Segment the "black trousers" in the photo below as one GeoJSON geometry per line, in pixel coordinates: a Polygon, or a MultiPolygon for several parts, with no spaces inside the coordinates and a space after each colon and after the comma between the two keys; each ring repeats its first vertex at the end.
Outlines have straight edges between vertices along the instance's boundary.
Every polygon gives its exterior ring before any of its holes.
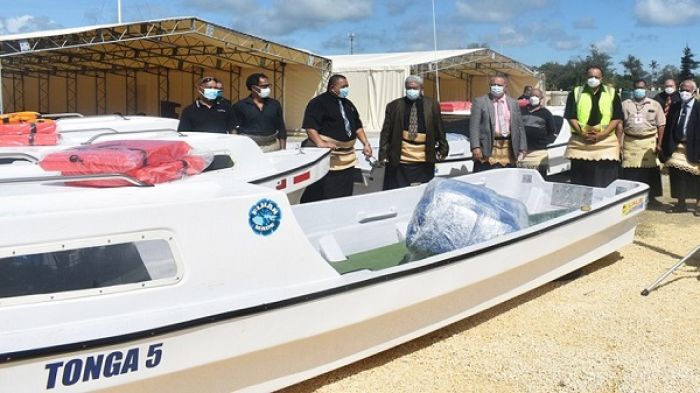
{"type": "Polygon", "coordinates": [[[323,178],[307,187],[304,192],[301,198],[301,203],[306,203],[341,197],[352,196],[354,185],[354,167],[337,171],[329,171],[323,178]]]}
{"type": "Polygon", "coordinates": [[[691,198],[697,199],[700,198],[700,176],[697,176],[685,171],[676,168],[670,167],[669,172],[671,192],[671,197],[680,199],[691,198]]]}
{"type": "Polygon", "coordinates": [[[595,187],[606,187],[615,180],[619,178],[621,166],[620,161],[606,160],[595,161],[591,160],[571,159],[571,183],[576,184],[595,187]]]}
{"type": "Polygon", "coordinates": [[[435,170],[435,163],[426,163],[404,164],[402,163],[398,165],[386,165],[383,186],[383,190],[387,190],[406,187],[416,184],[426,183],[434,178],[435,170]]]}
{"type": "Polygon", "coordinates": [[[662,195],[662,187],[660,170],[657,166],[652,168],[623,168],[621,178],[645,183],[650,186],[649,193],[649,197],[657,197],[662,195]]]}
{"type": "Polygon", "coordinates": [[[514,168],[517,166],[511,164],[507,165],[495,164],[493,165],[487,162],[481,162],[477,160],[474,160],[473,172],[477,172],[495,169],[508,168],[514,168]]]}

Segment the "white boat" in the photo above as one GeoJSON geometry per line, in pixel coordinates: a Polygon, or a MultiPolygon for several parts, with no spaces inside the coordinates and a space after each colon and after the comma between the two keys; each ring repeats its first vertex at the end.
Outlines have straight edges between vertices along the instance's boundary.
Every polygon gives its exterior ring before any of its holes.
{"type": "Polygon", "coordinates": [[[59,118],[56,122],[58,131],[63,134],[73,133],[77,132],[83,134],[90,132],[97,133],[109,133],[155,131],[176,131],[179,123],[178,119],[150,116],[128,116],[116,115],[100,115],[94,116],[59,118]]]}
{"type": "Polygon", "coordinates": [[[194,148],[213,153],[215,162],[206,170],[223,170],[238,180],[281,190],[287,193],[291,203],[298,203],[306,187],[322,178],[328,172],[330,160],[328,149],[306,148],[265,153],[249,138],[235,135],[177,131],[177,120],[157,117],[108,115],[100,116],[69,118],[57,120],[57,127],[62,137],[60,144],[55,146],[0,147],[0,161],[10,165],[0,165],[0,178],[46,175],[36,163],[49,153],[77,146],[89,145],[97,142],[132,139],[184,140],[194,148]]]}
{"type": "MultiPolygon", "coordinates": [[[[469,120],[471,112],[467,110],[463,111],[442,112],[442,116],[449,148],[448,156],[444,161],[436,163],[435,170],[435,177],[454,177],[473,172],[473,164],[469,138],[469,120]]],[[[571,134],[569,124],[563,117],[564,107],[557,106],[548,108],[554,116],[556,124],[560,126],[560,131],[555,141],[548,145],[547,150],[550,164],[547,174],[551,176],[565,172],[570,169],[570,161],[563,156],[571,134]]],[[[369,141],[373,149],[374,157],[370,160],[358,160],[357,167],[362,175],[356,177],[358,181],[355,187],[355,194],[362,194],[382,190],[384,172],[384,168],[376,168],[377,157],[379,150],[379,137],[371,137],[369,141]]],[[[362,157],[362,146],[359,142],[355,145],[358,157],[362,157]]]]}
{"type": "Polygon", "coordinates": [[[400,344],[487,309],[588,264],[632,242],[639,212],[645,208],[647,185],[618,179],[605,189],[544,182],[535,170],[505,169],[456,178],[523,201],[530,214],[550,218],[496,239],[408,263],[401,263],[406,227],[426,185],[307,204],[292,206],[282,192],[239,181],[215,171],[156,186],[95,189],[30,182],[11,182],[0,186],[0,314],[0,387],[14,393],[45,391],[74,392],[118,388],[122,391],[271,391],[302,381],[400,344]]]}

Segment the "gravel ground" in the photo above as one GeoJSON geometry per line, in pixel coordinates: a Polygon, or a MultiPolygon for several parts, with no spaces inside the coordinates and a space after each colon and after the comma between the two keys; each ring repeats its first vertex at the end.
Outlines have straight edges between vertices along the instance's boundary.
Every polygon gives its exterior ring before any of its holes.
{"type": "MultiPolygon", "coordinates": [[[[667,214],[659,210],[648,210],[641,215],[634,243],[586,267],[582,276],[572,281],[551,283],[505,303],[408,343],[286,389],[286,393],[313,392],[606,392],[700,392],[700,278],[700,256],[696,256],[667,279],[663,285],[646,297],[639,295],[643,289],[700,243],[700,219],[691,213],[667,214]]],[[[660,200],[667,204],[672,200],[666,196],[660,200]]]]}

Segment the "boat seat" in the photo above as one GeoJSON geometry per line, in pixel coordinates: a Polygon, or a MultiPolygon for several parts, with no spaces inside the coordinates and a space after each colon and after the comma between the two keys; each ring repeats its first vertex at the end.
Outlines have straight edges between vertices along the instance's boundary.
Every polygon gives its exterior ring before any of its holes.
{"type": "Polygon", "coordinates": [[[319,238],[318,242],[320,255],[330,262],[338,262],[347,260],[347,259],[334,236],[329,234],[319,238]]]}

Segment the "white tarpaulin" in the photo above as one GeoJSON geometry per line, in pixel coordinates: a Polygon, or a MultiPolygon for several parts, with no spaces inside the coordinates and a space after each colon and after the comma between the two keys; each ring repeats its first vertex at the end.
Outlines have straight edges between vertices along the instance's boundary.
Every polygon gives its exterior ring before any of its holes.
{"type": "Polygon", "coordinates": [[[490,76],[503,73],[509,77],[509,95],[516,97],[520,95],[525,85],[538,86],[539,76],[523,64],[488,49],[465,49],[416,52],[327,56],[333,63],[333,72],[345,75],[348,79],[351,91],[349,97],[357,107],[367,131],[376,132],[381,130],[386,105],[394,99],[401,97],[404,93],[404,81],[407,76],[413,74],[422,76],[425,80],[425,96],[436,97],[435,71],[437,63],[440,101],[465,101],[486,93],[490,76]]]}

